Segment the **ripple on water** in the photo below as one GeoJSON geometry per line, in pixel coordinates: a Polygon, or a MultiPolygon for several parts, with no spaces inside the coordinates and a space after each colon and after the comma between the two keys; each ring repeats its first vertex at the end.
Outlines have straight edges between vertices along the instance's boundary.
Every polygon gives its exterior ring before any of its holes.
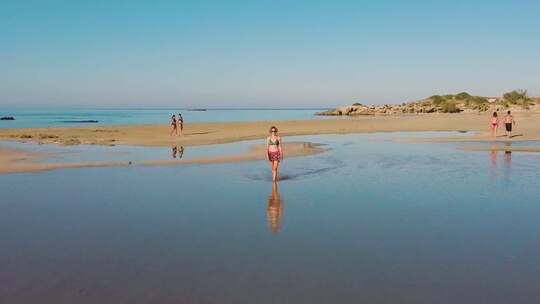
{"type": "MultiPolygon", "coordinates": [[[[328,166],[317,168],[290,168],[286,169],[279,173],[279,181],[294,180],[298,180],[323,175],[337,170],[344,166],[338,166],[334,165],[332,166],[328,166]]],[[[271,176],[270,171],[253,174],[245,174],[245,177],[251,180],[262,181],[271,181],[271,176]]]]}

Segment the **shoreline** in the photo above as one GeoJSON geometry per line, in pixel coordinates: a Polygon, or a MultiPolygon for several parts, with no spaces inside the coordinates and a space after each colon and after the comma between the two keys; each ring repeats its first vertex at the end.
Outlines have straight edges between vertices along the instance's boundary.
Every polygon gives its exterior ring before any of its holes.
{"type": "MultiPolygon", "coordinates": [[[[499,127],[499,136],[494,139],[490,136],[488,126],[489,114],[436,114],[385,116],[376,116],[329,120],[310,120],[239,122],[201,123],[185,124],[184,135],[178,137],[170,136],[170,127],[166,125],[129,125],[50,128],[0,129],[0,141],[12,141],[62,145],[76,145],[83,144],[112,146],[121,145],[156,147],[169,147],[173,145],[192,146],[231,143],[248,140],[263,139],[267,136],[268,129],[273,125],[277,126],[286,146],[286,157],[292,157],[319,153],[325,150],[310,143],[287,142],[287,136],[342,134],[388,132],[473,132],[455,137],[418,138],[409,140],[427,142],[475,142],[498,143],[540,140],[540,112],[514,114],[516,121],[514,137],[510,139],[504,136],[504,126],[499,127]]],[[[26,172],[68,168],[119,166],[129,166],[128,161],[69,163],[41,163],[33,161],[40,157],[30,149],[12,149],[0,148],[0,173],[26,172]]],[[[149,165],[221,163],[264,159],[264,151],[256,147],[245,153],[232,156],[220,156],[183,160],[155,160],[135,161],[130,165],[149,165]]],[[[527,148],[533,152],[537,152],[536,148],[527,148]]],[[[521,147],[513,151],[523,151],[521,147]]]]}
{"type": "MultiPolygon", "coordinates": [[[[457,139],[453,138],[447,140],[492,140],[488,127],[489,114],[438,114],[357,117],[344,119],[310,120],[266,121],[242,122],[186,123],[183,136],[170,136],[170,127],[166,125],[114,125],[75,127],[0,129],[0,140],[9,140],[47,144],[70,145],[87,144],[112,146],[117,145],[150,146],[169,146],[175,144],[187,146],[229,143],[247,140],[264,139],[268,134],[268,129],[275,124],[283,137],[305,135],[339,134],[385,132],[415,132],[438,131],[476,132],[471,136],[461,136],[457,139]]],[[[515,113],[517,124],[513,141],[530,140],[540,140],[540,113],[535,112],[515,113]]],[[[504,134],[504,129],[502,124],[499,128],[499,135],[504,134]]]]}

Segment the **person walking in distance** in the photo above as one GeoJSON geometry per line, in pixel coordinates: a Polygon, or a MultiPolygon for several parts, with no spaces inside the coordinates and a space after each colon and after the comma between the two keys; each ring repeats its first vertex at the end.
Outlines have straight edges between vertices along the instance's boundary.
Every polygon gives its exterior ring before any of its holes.
{"type": "Polygon", "coordinates": [[[175,115],[172,115],[171,120],[171,130],[170,134],[171,136],[176,135],[177,135],[177,120],[175,115]]]}
{"type": "Polygon", "coordinates": [[[184,122],[183,117],[181,113],[180,114],[179,112],[177,121],[178,127],[179,128],[177,128],[180,135],[184,134],[183,133],[183,126],[184,122]]]}
{"type": "Polygon", "coordinates": [[[499,121],[498,117],[497,112],[493,112],[492,116],[490,120],[491,134],[493,138],[496,138],[497,134],[498,124],[499,126],[499,121]]]}
{"type": "Polygon", "coordinates": [[[515,126],[515,121],[512,115],[510,109],[509,111],[508,109],[507,114],[504,119],[506,134],[507,137],[510,138],[512,137],[512,131],[514,124],[515,126]]]}

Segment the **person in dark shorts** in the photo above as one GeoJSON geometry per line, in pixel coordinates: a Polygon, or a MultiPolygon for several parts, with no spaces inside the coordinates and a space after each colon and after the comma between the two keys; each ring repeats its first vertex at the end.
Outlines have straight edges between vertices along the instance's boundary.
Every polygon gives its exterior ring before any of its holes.
{"type": "Polygon", "coordinates": [[[507,114],[504,119],[505,126],[506,132],[506,136],[511,139],[511,135],[514,124],[515,126],[515,121],[512,115],[510,109],[509,111],[508,109],[507,114]]]}
{"type": "Polygon", "coordinates": [[[177,130],[181,136],[183,134],[184,122],[181,112],[180,114],[179,112],[177,122],[178,125],[177,130]]]}

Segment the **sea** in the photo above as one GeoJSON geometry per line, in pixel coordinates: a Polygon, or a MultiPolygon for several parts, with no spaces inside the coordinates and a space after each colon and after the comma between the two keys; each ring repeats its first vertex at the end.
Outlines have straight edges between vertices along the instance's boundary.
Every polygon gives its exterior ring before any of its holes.
{"type": "Polygon", "coordinates": [[[38,128],[72,126],[105,125],[150,124],[169,124],[172,115],[182,114],[185,123],[198,122],[221,122],[244,121],[304,120],[309,119],[325,119],[325,117],[318,116],[314,113],[327,110],[323,108],[235,108],[220,109],[218,108],[202,109],[166,108],[153,109],[149,108],[84,108],[54,107],[37,109],[31,108],[0,108],[0,117],[12,117],[16,120],[0,120],[0,128],[38,128]]]}

